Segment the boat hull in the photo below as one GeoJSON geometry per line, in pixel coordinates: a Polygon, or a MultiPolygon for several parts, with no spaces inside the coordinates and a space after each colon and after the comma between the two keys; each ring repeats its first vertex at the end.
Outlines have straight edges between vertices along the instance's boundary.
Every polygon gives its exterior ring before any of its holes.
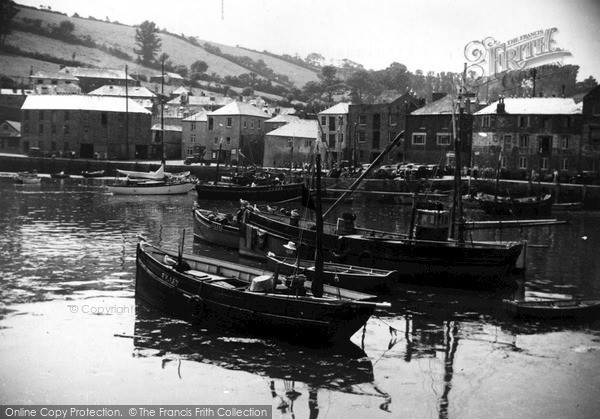
{"type": "MultiPolygon", "coordinates": [[[[327,233],[322,238],[325,260],[333,262],[398,271],[400,281],[412,283],[461,288],[480,288],[514,286],[515,282],[508,274],[514,267],[522,249],[522,244],[514,242],[491,243],[481,242],[471,242],[412,240],[396,238],[379,238],[366,235],[340,235],[327,233]]],[[[314,231],[287,224],[247,210],[242,220],[239,249],[240,255],[264,259],[269,251],[277,255],[282,253],[283,245],[302,237],[302,241],[299,245],[300,258],[313,259],[316,237],[314,231]]]]}
{"type": "Polygon", "coordinates": [[[115,185],[107,186],[108,192],[112,193],[115,195],[182,195],[187,193],[194,188],[194,184],[186,182],[186,183],[169,184],[161,185],[145,185],[141,184],[135,185],[121,185],[123,186],[115,185]]]}
{"type": "Polygon", "coordinates": [[[301,197],[303,192],[304,184],[298,183],[265,186],[261,185],[255,186],[219,185],[205,183],[196,185],[196,190],[198,194],[198,200],[237,200],[241,199],[253,202],[265,201],[270,202],[276,202],[288,200],[301,197]]]}
{"type": "Polygon", "coordinates": [[[239,228],[236,226],[224,224],[218,221],[212,220],[209,217],[210,211],[199,209],[194,209],[194,237],[197,239],[221,246],[237,249],[239,245],[239,228]]]}
{"type": "Polygon", "coordinates": [[[600,299],[547,300],[533,301],[524,301],[510,300],[504,299],[502,303],[504,309],[509,316],[517,318],[556,319],[594,318],[600,316],[600,299]]]}
{"type": "Polygon", "coordinates": [[[479,203],[481,209],[485,211],[487,214],[499,216],[513,215],[520,218],[525,217],[530,217],[549,216],[552,210],[552,199],[550,194],[540,197],[530,197],[511,199],[504,197],[494,197],[493,195],[481,194],[476,198],[479,203]]]}
{"type": "MultiPolygon", "coordinates": [[[[245,289],[224,287],[215,282],[196,279],[191,275],[179,272],[150,255],[147,249],[149,245],[140,243],[137,250],[136,295],[164,311],[188,321],[210,325],[226,326],[256,333],[270,337],[298,342],[311,346],[315,346],[338,341],[346,341],[367,322],[374,309],[374,305],[357,303],[331,298],[316,299],[291,295],[278,295],[261,292],[252,292],[245,289]]],[[[220,273],[224,277],[233,276],[242,280],[252,278],[254,273],[261,273],[256,269],[227,263],[226,272],[220,273]]],[[[214,272],[217,268],[211,265],[207,258],[185,256],[185,260],[197,270],[201,265],[208,271],[214,272]]],[[[178,256],[171,252],[173,259],[178,256]]]]}
{"type": "MultiPolygon", "coordinates": [[[[324,283],[343,288],[362,292],[375,293],[389,293],[398,283],[398,272],[339,264],[329,262],[325,262],[323,269],[323,279],[324,283]]],[[[314,280],[315,273],[313,261],[293,258],[279,257],[272,255],[267,255],[267,265],[269,269],[273,271],[277,270],[284,275],[291,275],[297,273],[305,274],[309,281],[314,280]]]]}

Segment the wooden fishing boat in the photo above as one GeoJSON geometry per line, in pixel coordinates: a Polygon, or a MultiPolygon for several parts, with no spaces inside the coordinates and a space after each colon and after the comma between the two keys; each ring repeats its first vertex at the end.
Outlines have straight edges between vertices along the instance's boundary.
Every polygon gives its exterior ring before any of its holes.
{"type": "MultiPolygon", "coordinates": [[[[350,265],[328,262],[324,262],[323,271],[323,279],[324,283],[347,289],[363,292],[374,293],[386,293],[391,291],[398,282],[398,272],[386,270],[350,265]]],[[[294,257],[278,256],[270,252],[267,256],[268,269],[277,271],[285,275],[302,274],[306,275],[308,280],[313,280],[315,272],[315,265],[313,260],[301,259],[294,257]]]]}
{"type": "Polygon", "coordinates": [[[377,304],[371,301],[375,296],[323,285],[323,296],[316,297],[310,289],[312,285],[301,276],[283,277],[256,268],[195,255],[187,255],[155,247],[142,240],[137,246],[136,295],[163,310],[186,320],[239,328],[271,337],[314,345],[322,345],[336,341],[346,341],[367,322],[377,304]]]}
{"type": "MultiPolygon", "coordinates": [[[[339,219],[336,230],[331,230],[334,224],[324,225],[331,229],[323,234],[322,240],[325,260],[332,262],[397,271],[402,282],[461,288],[493,288],[513,285],[514,279],[507,275],[514,267],[523,247],[522,243],[513,241],[497,242],[468,241],[462,242],[445,237],[433,238],[431,231],[447,234],[447,225],[443,228],[419,229],[419,233],[411,238],[405,234],[348,227],[349,221],[339,219]]],[[[244,256],[264,259],[268,253],[281,254],[284,245],[290,241],[295,242],[302,238],[299,250],[301,258],[309,259],[313,258],[316,241],[316,237],[312,222],[300,219],[298,225],[286,223],[265,213],[259,213],[246,209],[241,220],[239,253],[244,256]]]]}
{"type": "Polygon", "coordinates": [[[499,216],[512,215],[519,218],[528,217],[546,216],[550,214],[552,209],[552,196],[548,194],[538,197],[530,197],[514,198],[481,193],[476,196],[476,199],[482,209],[488,214],[499,216]]]}
{"type": "Polygon", "coordinates": [[[145,180],[147,181],[127,181],[123,184],[107,185],[107,191],[115,195],[182,195],[187,193],[194,188],[194,184],[186,181],[181,182],[161,181],[145,180]]]}
{"type": "Polygon", "coordinates": [[[84,178],[90,178],[103,177],[105,174],[105,170],[100,170],[96,171],[82,171],[81,174],[84,178]]]}
{"type": "Polygon", "coordinates": [[[552,208],[553,210],[562,211],[576,211],[580,210],[584,207],[584,203],[582,202],[566,202],[564,203],[554,203],[552,204],[552,208]]]}
{"type": "Polygon", "coordinates": [[[279,202],[301,197],[305,188],[304,183],[277,184],[271,185],[243,186],[233,184],[215,183],[197,183],[196,188],[199,200],[235,200],[242,199],[254,202],[279,202]]]}
{"type": "Polygon", "coordinates": [[[521,317],[547,319],[578,318],[592,318],[600,315],[600,299],[576,299],[555,299],[533,300],[526,301],[522,300],[515,300],[503,299],[502,305],[507,314],[513,317],[521,317]]]}
{"type": "Polygon", "coordinates": [[[18,172],[14,177],[14,182],[17,184],[39,184],[41,183],[41,179],[36,172],[18,172]]]}
{"type": "Polygon", "coordinates": [[[225,247],[238,249],[239,244],[239,226],[235,217],[231,214],[226,214],[198,208],[193,209],[194,219],[194,238],[202,240],[225,247]]]}

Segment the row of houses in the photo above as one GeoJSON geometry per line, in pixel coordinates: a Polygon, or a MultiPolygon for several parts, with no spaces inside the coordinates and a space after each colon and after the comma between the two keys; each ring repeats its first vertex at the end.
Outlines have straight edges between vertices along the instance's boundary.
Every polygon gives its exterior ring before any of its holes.
{"type": "Polygon", "coordinates": [[[25,94],[18,118],[5,120],[0,131],[0,151],[23,152],[35,148],[57,155],[67,153],[83,158],[102,157],[114,159],[134,159],[157,158],[163,153],[170,159],[181,159],[202,153],[206,159],[267,166],[301,165],[311,160],[317,142],[328,166],[347,160],[358,164],[372,162],[401,131],[405,131],[404,141],[386,157],[386,163],[410,162],[453,166],[454,162],[454,138],[459,133],[461,158],[465,165],[496,168],[498,164],[506,170],[526,173],[532,171],[596,171],[600,169],[600,87],[595,88],[579,101],[569,98],[503,98],[491,104],[480,104],[475,96],[464,95],[460,104],[457,98],[437,93],[427,105],[408,93],[379,104],[339,103],[317,114],[316,119],[302,120],[293,114],[293,109],[274,109],[261,102],[248,102],[193,92],[180,86],[172,86],[167,96],[152,90],[142,86],[126,87],[121,84],[96,85],[91,80],[86,86],[95,88],[86,95],[35,94],[35,89],[25,94]]]}

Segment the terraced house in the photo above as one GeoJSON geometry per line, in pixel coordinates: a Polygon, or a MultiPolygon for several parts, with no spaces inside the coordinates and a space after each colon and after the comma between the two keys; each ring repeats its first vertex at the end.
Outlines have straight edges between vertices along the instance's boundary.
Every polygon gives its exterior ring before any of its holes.
{"type": "Polygon", "coordinates": [[[577,171],[581,163],[583,147],[582,136],[582,103],[577,104],[572,98],[541,98],[502,98],[474,114],[473,143],[473,164],[482,167],[496,168],[499,162],[501,168],[513,174],[518,173],[523,180],[532,174],[541,174],[542,178],[549,178],[556,171],[564,174],[577,171]]]}

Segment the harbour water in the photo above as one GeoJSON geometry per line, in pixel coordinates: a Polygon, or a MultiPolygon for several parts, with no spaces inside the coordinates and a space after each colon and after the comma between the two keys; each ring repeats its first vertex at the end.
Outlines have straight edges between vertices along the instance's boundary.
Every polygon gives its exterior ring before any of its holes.
{"type": "MultiPolygon", "coordinates": [[[[241,333],[198,329],[171,318],[134,298],[135,250],[139,234],[159,245],[177,249],[185,228],[185,251],[238,260],[236,252],[193,242],[191,209],[196,193],[175,197],[121,197],[106,195],[100,187],[68,179],[64,181],[45,179],[41,185],[19,186],[0,181],[0,404],[271,404],[275,418],[479,418],[483,417],[536,418],[596,417],[600,408],[600,321],[580,322],[516,321],[503,314],[500,301],[510,291],[474,292],[400,286],[387,300],[392,308],[377,311],[362,330],[348,344],[326,349],[308,349],[241,333]]],[[[529,243],[524,281],[527,296],[580,296],[600,298],[600,212],[557,213],[556,217],[569,220],[567,225],[474,233],[472,239],[527,239],[529,243]]],[[[388,205],[356,197],[350,209],[357,214],[357,224],[382,230],[403,230],[409,218],[408,207],[388,205]]],[[[236,204],[206,202],[206,206],[236,210],[236,204]]],[[[470,209],[473,219],[482,215],[470,209]]]]}

